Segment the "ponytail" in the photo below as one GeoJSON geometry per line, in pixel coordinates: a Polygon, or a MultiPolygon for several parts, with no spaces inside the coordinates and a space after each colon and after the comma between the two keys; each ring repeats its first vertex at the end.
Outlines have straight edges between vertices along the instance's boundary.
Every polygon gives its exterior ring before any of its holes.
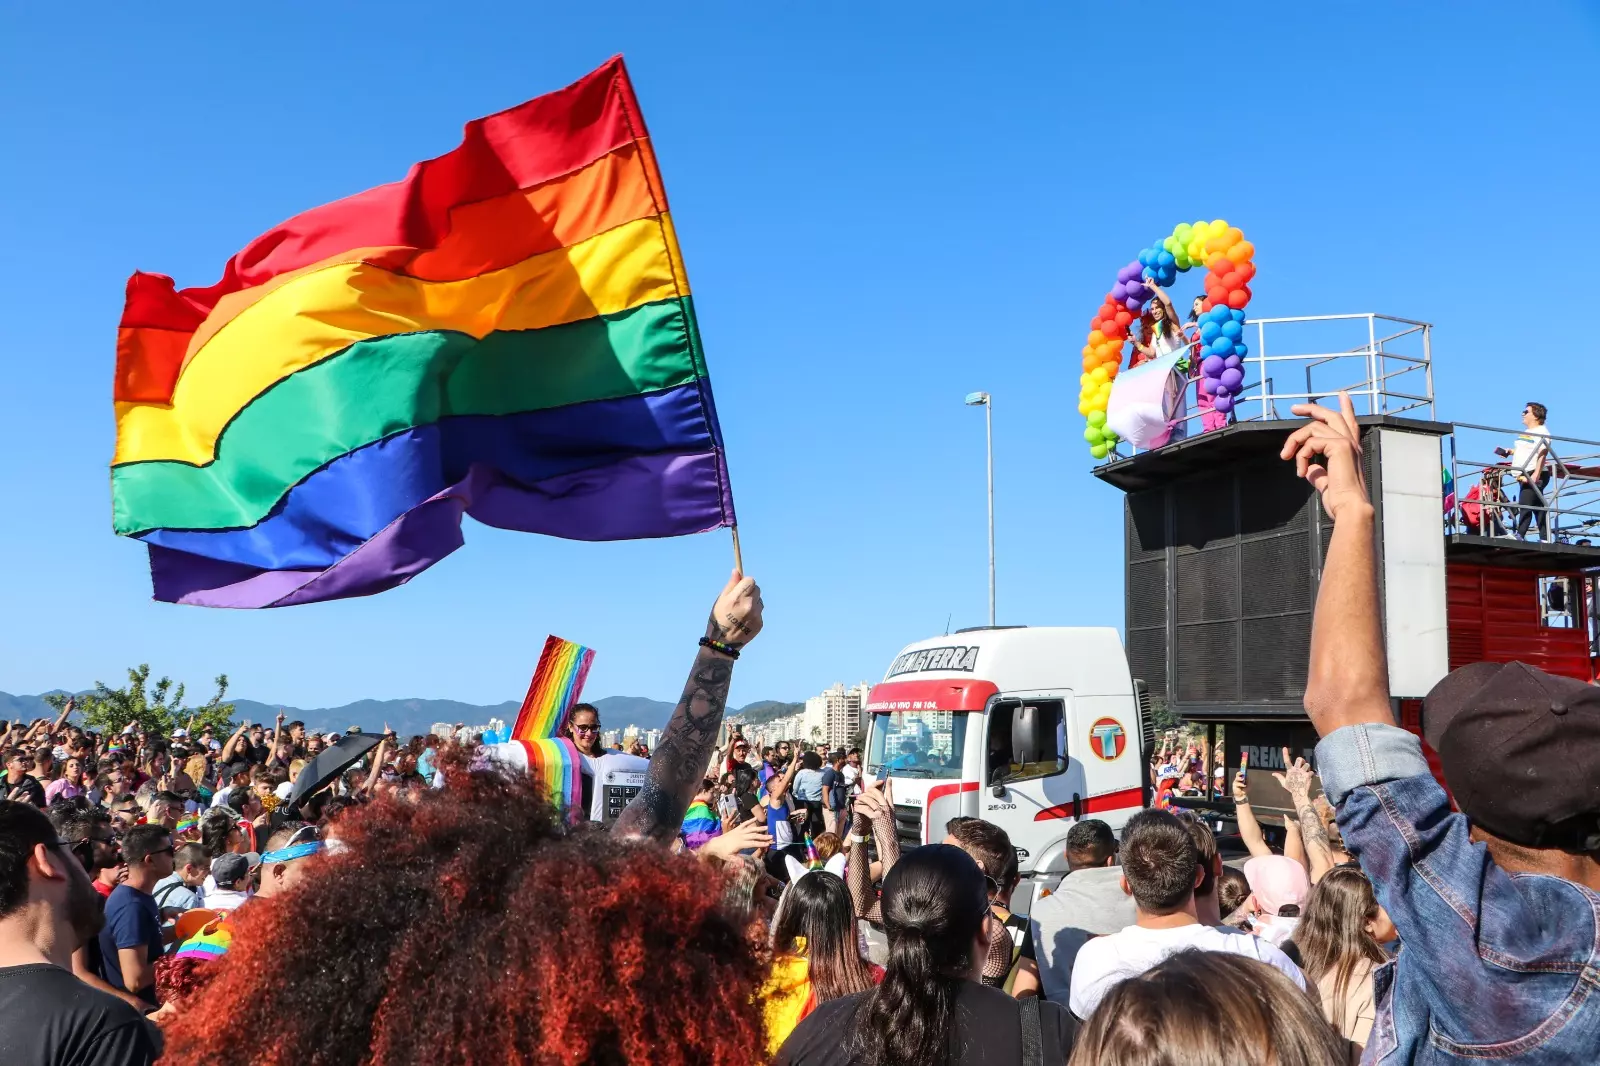
{"type": "Polygon", "coordinates": [[[854,1060],[864,1066],[926,1066],[948,1062],[958,991],[973,969],[975,944],[988,911],[986,883],[975,862],[960,848],[943,844],[917,848],[901,857],[884,882],[881,904],[891,949],[884,979],[857,1007],[854,1060]]]}

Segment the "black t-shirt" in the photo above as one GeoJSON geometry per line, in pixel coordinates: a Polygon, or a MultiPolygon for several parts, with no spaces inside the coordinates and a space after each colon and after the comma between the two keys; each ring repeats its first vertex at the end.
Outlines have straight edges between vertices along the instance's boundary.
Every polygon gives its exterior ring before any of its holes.
{"type": "Polygon", "coordinates": [[[19,782],[13,786],[4,776],[0,776],[0,798],[9,799],[13,790],[20,787],[28,802],[40,809],[44,809],[46,805],[46,796],[44,787],[36,778],[29,774],[24,774],[19,782]]]}
{"type": "Polygon", "coordinates": [[[47,963],[0,968],[0,1063],[34,1066],[148,1066],[160,1052],[160,1034],[131,1005],[85,984],[68,971],[47,963]]]}
{"type": "MultiPolygon", "coordinates": [[[[1022,1066],[1021,1018],[1017,1000],[1004,992],[972,982],[963,982],[957,996],[955,1033],[952,1042],[954,1066],[1022,1066]]],[[[861,993],[823,1003],[797,1026],[778,1053],[775,1066],[851,1066],[851,1048],[856,1033],[855,1012],[868,993],[861,993]]],[[[1039,1002],[1044,1064],[1065,1063],[1075,1043],[1078,1027],[1076,1019],[1060,1004],[1039,1002]]]]}

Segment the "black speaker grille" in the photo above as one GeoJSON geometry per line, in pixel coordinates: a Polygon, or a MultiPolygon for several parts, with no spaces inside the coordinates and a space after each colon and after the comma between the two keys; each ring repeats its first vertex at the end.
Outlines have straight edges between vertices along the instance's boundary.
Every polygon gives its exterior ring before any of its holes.
{"type": "Polygon", "coordinates": [[[1240,627],[1242,662],[1241,697],[1246,700],[1273,701],[1293,701],[1302,698],[1307,673],[1311,618],[1310,611],[1283,616],[1243,620],[1240,627]]]}
{"type": "Polygon", "coordinates": [[[1241,545],[1241,615],[1249,617],[1311,607],[1312,590],[1308,532],[1297,531],[1278,536],[1244,541],[1241,545]]]}
{"type": "Polygon", "coordinates": [[[1224,621],[1237,618],[1239,613],[1238,545],[1234,543],[1225,543],[1204,551],[1178,557],[1176,561],[1176,620],[1179,625],[1198,622],[1224,621]]]}
{"type": "Polygon", "coordinates": [[[1127,625],[1129,629],[1156,627],[1164,629],[1166,622],[1167,567],[1165,558],[1159,555],[1154,558],[1129,563],[1127,580],[1127,625]]]}
{"type": "Polygon", "coordinates": [[[1178,701],[1219,702],[1236,700],[1239,695],[1237,660],[1237,622],[1228,622],[1179,625],[1176,631],[1176,656],[1178,701]]]}
{"type": "Polygon", "coordinates": [[[1167,542],[1165,520],[1164,493],[1161,489],[1129,494],[1125,503],[1125,516],[1127,528],[1127,557],[1130,562],[1155,557],[1164,557],[1167,542]]]}
{"type": "Polygon", "coordinates": [[[1202,550],[1214,543],[1237,535],[1233,472],[1225,472],[1191,481],[1175,483],[1171,488],[1170,495],[1175,514],[1176,541],[1179,553],[1202,550]]]}
{"type": "Polygon", "coordinates": [[[1167,650],[1165,629],[1129,630],[1127,637],[1127,648],[1131,675],[1145,682],[1150,693],[1164,700],[1167,696],[1166,667],[1167,650]]]}

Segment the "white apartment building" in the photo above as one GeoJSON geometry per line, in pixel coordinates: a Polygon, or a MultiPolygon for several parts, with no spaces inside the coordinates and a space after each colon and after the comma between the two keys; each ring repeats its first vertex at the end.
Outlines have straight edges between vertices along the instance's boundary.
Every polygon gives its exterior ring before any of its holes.
{"type": "Polygon", "coordinates": [[[861,711],[865,703],[870,686],[866,681],[847,688],[843,683],[837,683],[822,693],[807,699],[800,738],[809,741],[825,741],[830,749],[846,749],[861,726],[861,711]]]}

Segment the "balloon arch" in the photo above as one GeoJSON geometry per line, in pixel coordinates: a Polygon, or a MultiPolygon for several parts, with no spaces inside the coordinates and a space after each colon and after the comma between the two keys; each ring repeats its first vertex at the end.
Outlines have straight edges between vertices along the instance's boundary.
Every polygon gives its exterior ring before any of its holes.
{"type": "Polygon", "coordinates": [[[1106,426],[1106,409],[1130,333],[1153,294],[1147,280],[1166,288],[1180,273],[1202,264],[1208,269],[1202,311],[1190,334],[1204,387],[1212,397],[1217,412],[1229,413],[1243,381],[1243,359],[1249,351],[1243,337],[1245,310],[1252,296],[1249,283],[1255,274],[1254,247],[1240,229],[1220,220],[1178,224],[1169,236],[1139,252],[1137,259],[1118,270],[1117,281],[1092,319],[1083,354],[1078,411],[1088,420],[1084,435],[1094,459],[1104,459],[1120,438],[1106,426]]]}

